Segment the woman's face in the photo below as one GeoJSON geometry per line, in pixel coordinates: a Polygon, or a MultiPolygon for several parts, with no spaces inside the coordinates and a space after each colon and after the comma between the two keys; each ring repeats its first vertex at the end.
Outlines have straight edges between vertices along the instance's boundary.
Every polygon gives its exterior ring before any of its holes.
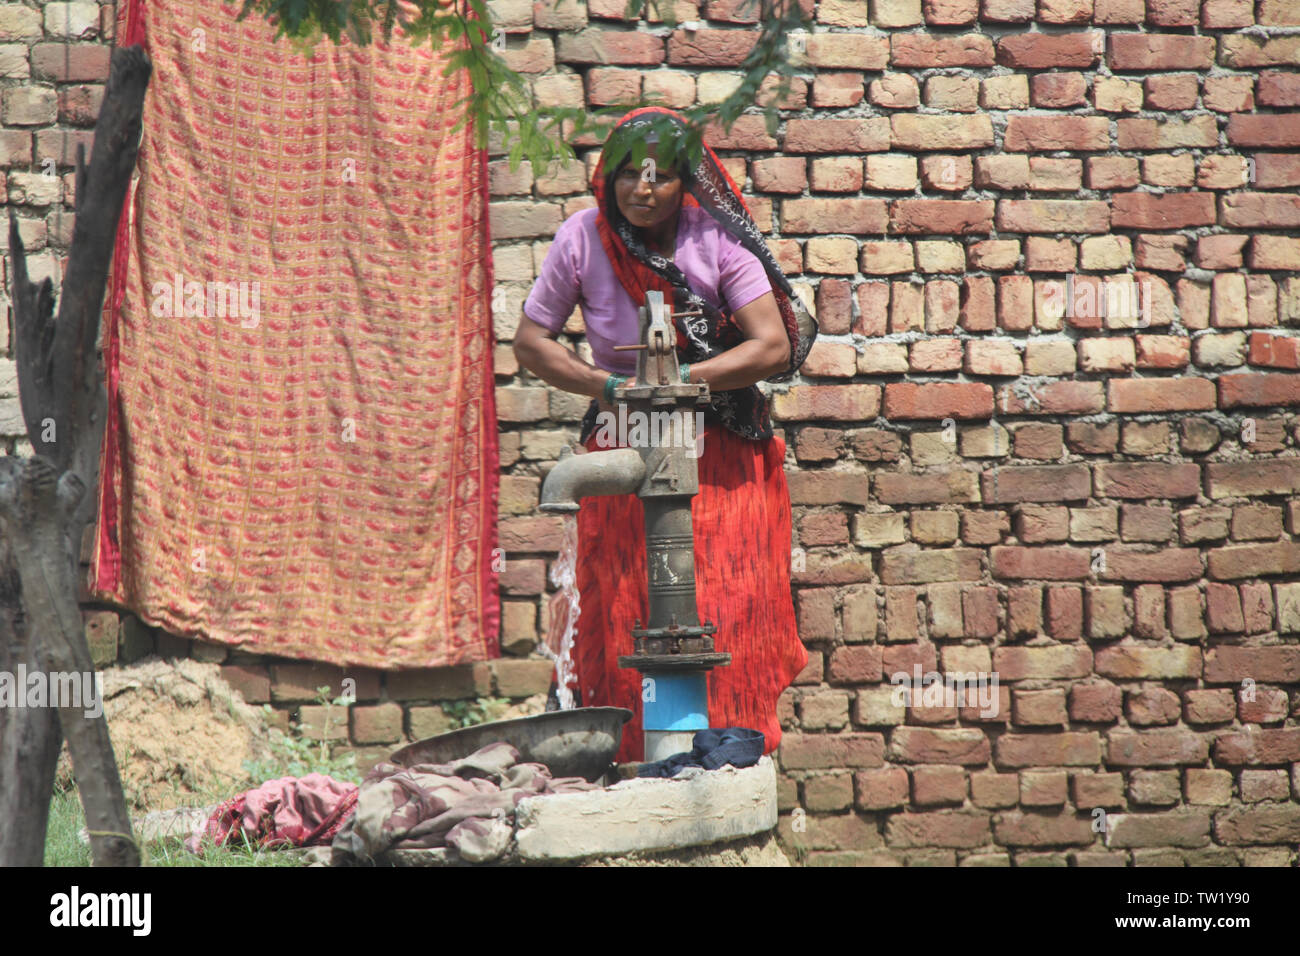
{"type": "Polygon", "coordinates": [[[656,144],[649,144],[646,159],[640,167],[633,165],[631,155],[615,177],[615,195],[619,210],[632,225],[652,230],[676,215],[681,205],[684,184],[676,169],[658,164],[656,144]]]}

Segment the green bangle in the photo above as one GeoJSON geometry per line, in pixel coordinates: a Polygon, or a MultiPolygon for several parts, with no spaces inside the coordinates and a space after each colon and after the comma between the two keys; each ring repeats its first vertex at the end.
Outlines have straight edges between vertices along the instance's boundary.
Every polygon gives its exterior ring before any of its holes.
{"type": "Polygon", "coordinates": [[[613,393],[616,388],[623,384],[628,380],[626,376],[615,374],[610,374],[604,385],[603,394],[606,403],[611,404],[614,402],[614,398],[613,393]]]}
{"type": "Polygon", "coordinates": [[[679,365],[682,383],[689,383],[690,365],[686,363],[680,363],[679,365]]]}

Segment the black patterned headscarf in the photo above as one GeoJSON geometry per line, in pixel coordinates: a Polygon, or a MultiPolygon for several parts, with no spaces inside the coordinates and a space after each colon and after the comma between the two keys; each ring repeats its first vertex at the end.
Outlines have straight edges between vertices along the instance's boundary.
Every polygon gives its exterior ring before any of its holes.
{"type": "MultiPolygon", "coordinates": [[[[672,121],[678,146],[687,130],[685,120],[673,111],[657,106],[629,111],[612,130],[593,177],[598,207],[598,229],[606,252],[622,285],[637,305],[644,303],[646,291],[659,289],[677,312],[700,312],[694,316],[676,316],[679,360],[696,364],[738,345],[745,337],[724,301],[722,310],[712,307],[674,263],[646,248],[641,230],[626,219],[618,209],[613,179],[631,155],[631,140],[653,141],[642,132],[654,116],[666,116],[672,121]],[[610,152],[617,161],[607,164],[610,152]]],[[[705,144],[699,161],[692,164],[681,149],[676,156],[685,189],[681,204],[700,206],[764,265],[791,346],[788,367],[766,381],[787,382],[804,362],[818,332],[818,324],[794,290],[775,259],[735,185],[711,149],[705,144]]],[[[733,432],[750,439],[766,439],[773,434],[767,399],[755,384],[741,389],[711,392],[711,416],[733,432]]],[[[584,440],[594,427],[597,406],[593,403],[583,427],[584,440]]]]}

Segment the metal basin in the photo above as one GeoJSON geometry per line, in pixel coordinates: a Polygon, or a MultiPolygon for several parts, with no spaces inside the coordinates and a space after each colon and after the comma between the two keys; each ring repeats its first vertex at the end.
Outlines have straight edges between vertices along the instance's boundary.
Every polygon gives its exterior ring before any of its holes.
{"type": "Polygon", "coordinates": [[[554,777],[582,777],[594,783],[607,771],[620,744],[623,724],[633,717],[632,710],[614,707],[583,707],[476,725],[442,734],[407,745],[389,756],[391,762],[405,768],[419,764],[442,764],[468,756],[487,744],[503,740],[515,747],[522,761],[544,763],[554,777]]]}

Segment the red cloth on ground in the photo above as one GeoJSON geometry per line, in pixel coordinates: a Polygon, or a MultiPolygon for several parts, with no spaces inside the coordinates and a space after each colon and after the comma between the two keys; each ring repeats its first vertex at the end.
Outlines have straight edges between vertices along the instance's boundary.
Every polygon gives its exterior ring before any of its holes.
{"type": "Polygon", "coordinates": [[[253,843],[263,848],[282,846],[300,847],[329,844],[355,809],[359,789],[357,785],[337,780],[324,774],[312,773],[301,778],[285,777],[267,782],[220,805],[186,842],[187,848],[196,853],[201,852],[203,838],[210,835],[216,847],[244,834],[253,843]]]}
{"type": "MultiPolygon", "coordinates": [[[[692,500],[698,619],[716,624],[715,649],[733,654],[732,664],[709,671],[709,718],[711,727],[747,727],[765,734],[765,753],[771,753],[781,741],[776,700],[808,662],[808,653],[798,636],[790,586],[791,508],[783,464],[786,444],[778,437],[753,442],[715,424],[705,428],[699,468],[699,492],[692,500]]],[[[574,649],[583,706],[620,706],[633,710],[635,717],[625,725],[617,762],[641,761],[644,757],[640,673],[618,667],[618,655],[633,653],[631,630],[635,620],[648,621],[643,507],[635,495],[584,497],[579,515],[577,585],[582,599],[574,649]]],[[[599,431],[592,435],[586,447],[597,451],[599,431]]]]}

